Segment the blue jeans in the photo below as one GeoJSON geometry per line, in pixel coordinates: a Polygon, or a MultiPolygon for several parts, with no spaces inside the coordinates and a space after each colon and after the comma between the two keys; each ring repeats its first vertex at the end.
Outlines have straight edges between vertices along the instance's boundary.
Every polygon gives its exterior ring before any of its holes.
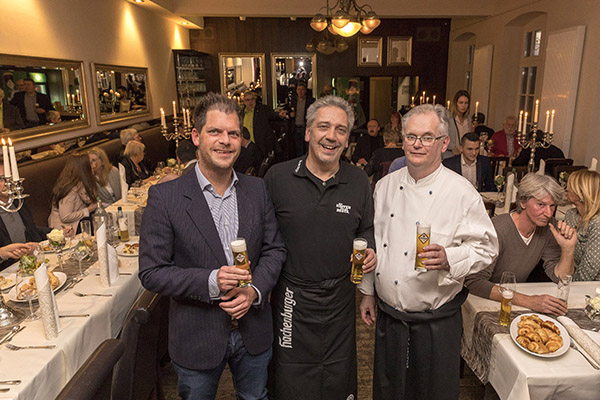
{"type": "Polygon", "coordinates": [[[216,396],[219,381],[226,364],[228,363],[232,374],[234,385],[238,399],[249,400],[267,399],[266,385],[267,381],[267,369],[272,353],[271,347],[264,352],[257,355],[252,355],[247,352],[238,329],[230,331],[226,352],[222,361],[217,367],[207,370],[191,370],[173,363],[174,368],[178,376],[178,386],[179,396],[185,400],[213,400],[216,396]]]}

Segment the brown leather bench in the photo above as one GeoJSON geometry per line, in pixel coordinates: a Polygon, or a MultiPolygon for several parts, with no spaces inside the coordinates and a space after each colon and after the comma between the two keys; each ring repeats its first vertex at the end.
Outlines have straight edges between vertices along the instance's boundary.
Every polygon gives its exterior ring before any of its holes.
{"type": "MultiPolygon", "coordinates": [[[[39,160],[31,160],[19,165],[20,177],[25,178],[24,185],[24,192],[30,195],[26,202],[32,214],[35,223],[39,226],[48,226],[48,218],[51,209],[50,200],[53,187],[66,162],[67,157],[74,152],[98,146],[105,150],[111,162],[117,161],[121,147],[120,139],[99,141],[83,147],[66,152],[64,154],[39,160]]],[[[162,160],[166,160],[169,156],[170,143],[166,141],[160,132],[160,126],[158,125],[139,132],[147,149],[147,155],[153,164],[162,160]]]]}

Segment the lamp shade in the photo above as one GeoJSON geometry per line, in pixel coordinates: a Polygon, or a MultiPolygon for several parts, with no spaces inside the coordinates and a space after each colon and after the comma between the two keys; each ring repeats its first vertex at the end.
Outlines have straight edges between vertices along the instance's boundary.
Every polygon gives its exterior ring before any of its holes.
{"type": "Polygon", "coordinates": [[[377,15],[372,11],[369,11],[366,15],[363,20],[363,25],[368,27],[372,30],[376,29],[379,25],[380,25],[381,21],[377,15]]]}
{"type": "Polygon", "coordinates": [[[360,29],[360,32],[366,35],[370,34],[370,33],[374,30],[365,25],[365,24],[364,20],[363,23],[360,29]]]}
{"type": "Polygon", "coordinates": [[[327,28],[327,19],[321,14],[316,14],[311,20],[310,24],[311,28],[318,32],[320,32],[327,28]]]}
{"type": "Polygon", "coordinates": [[[329,25],[327,28],[330,34],[331,33],[333,35],[337,36],[338,34],[333,25],[329,25]]]}
{"type": "Polygon", "coordinates": [[[348,14],[342,10],[338,10],[334,15],[332,19],[332,23],[335,27],[339,28],[343,28],[350,20],[350,18],[348,14]]]}
{"type": "Polygon", "coordinates": [[[339,28],[334,25],[333,26],[334,31],[341,36],[346,37],[350,37],[357,33],[361,28],[363,26],[355,19],[351,19],[343,28],[339,28]]]}

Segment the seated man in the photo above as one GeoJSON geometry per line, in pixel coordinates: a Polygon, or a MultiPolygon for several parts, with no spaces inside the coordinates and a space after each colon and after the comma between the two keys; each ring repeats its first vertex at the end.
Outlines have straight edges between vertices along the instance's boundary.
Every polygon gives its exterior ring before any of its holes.
{"type": "MultiPolygon", "coordinates": [[[[499,256],[487,269],[466,277],[465,284],[472,294],[497,301],[501,301],[501,295],[496,284],[505,270],[514,272],[517,282],[524,282],[541,259],[545,272],[556,283],[559,276],[572,275],[574,271],[574,250],[577,238],[576,232],[563,221],[558,221],[555,229],[553,215],[557,204],[563,202],[564,191],[551,176],[529,173],[521,180],[517,197],[517,211],[510,214],[504,214],[494,217],[492,221],[497,232],[499,241],[499,256]]],[[[538,312],[563,316],[567,311],[567,303],[551,295],[527,295],[516,292],[511,303],[538,312]]]]}
{"type": "Polygon", "coordinates": [[[517,157],[521,149],[517,139],[516,131],[517,125],[516,117],[512,116],[507,116],[503,123],[503,129],[495,133],[490,137],[493,142],[493,156],[502,156],[517,157]]]}
{"type": "Polygon", "coordinates": [[[404,152],[400,144],[400,136],[396,131],[386,130],[383,135],[383,138],[385,146],[376,150],[364,170],[367,174],[369,176],[373,175],[373,183],[376,183],[383,175],[383,162],[393,162],[396,158],[404,156],[404,152]]]}
{"type": "Polygon", "coordinates": [[[376,149],[384,147],[384,143],[383,139],[379,134],[380,127],[379,122],[375,119],[371,119],[367,124],[368,135],[364,135],[358,138],[357,145],[351,159],[357,166],[365,166],[371,158],[376,149]]]}
{"type": "Polygon", "coordinates": [[[479,155],[480,146],[479,137],[476,133],[471,132],[464,135],[461,140],[460,150],[462,154],[442,160],[444,166],[461,175],[471,182],[478,191],[495,191],[493,171],[488,157],[479,155]]]}

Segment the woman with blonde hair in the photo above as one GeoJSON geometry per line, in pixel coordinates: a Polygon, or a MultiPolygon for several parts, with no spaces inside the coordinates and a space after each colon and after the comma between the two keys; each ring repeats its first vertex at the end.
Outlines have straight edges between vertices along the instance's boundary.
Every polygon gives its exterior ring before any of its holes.
{"type": "Polygon", "coordinates": [[[594,171],[584,170],[572,172],[568,179],[566,192],[567,198],[576,208],[567,211],[564,221],[577,230],[577,240],[574,253],[575,271],[573,277],[573,281],[583,281],[600,280],[600,174],[594,171]]]}
{"type": "Polygon", "coordinates": [[[116,167],[112,166],[105,151],[99,147],[93,147],[87,151],[92,171],[96,179],[97,188],[97,194],[103,204],[108,205],[113,203],[121,198],[121,187],[118,169],[116,167]]]}
{"type": "Polygon", "coordinates": [[[127,185],[131,185],[138,180],[144,181],[151,177],[150,173],[142,161],[143,161],[144,157],[145,145],[142,143],[131,139],[126,145],[121,162],[125,168],[127,185]]]}
{"type": "Polygon", "coordinates": [[[66,163],[57,180],[52,191],[51,200],[51,213],[49,217],[49,226],[52,228],[61,229],[65,225],[71,226],[75,233],[80,220],[89,217],[92,212],[97,208],[96,198],[97,194],[96,187],[96,181],[91,169],[88,155],[81,152],[77,152],[67,158],[66,163]]]}
{"type": "Polygon", "coordinates": [[[450,115],[450,119],[448,129],[448,133],[450,140],[447,150],[444,154],[444,159],[461,153],[459,148],[461,139],[463,135],[471,131],[471,121],[469,117],[470,95],[468,91],[464,90],[459,90],[456,93],[451,104],[450,115]]]}

